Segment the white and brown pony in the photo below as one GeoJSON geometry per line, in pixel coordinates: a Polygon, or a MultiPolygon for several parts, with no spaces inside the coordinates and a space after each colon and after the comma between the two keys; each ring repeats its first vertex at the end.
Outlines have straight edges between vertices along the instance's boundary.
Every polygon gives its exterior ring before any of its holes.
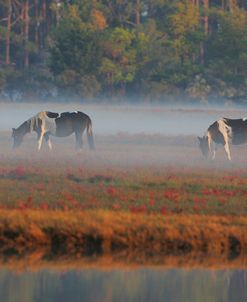
{"type": "Polygon", "coordinates": [[[228,159],[231,160],[231,156],[230,149],[229,145],[239,145],[247,143],[247,119],[236,119],[222,118],[213,123],[207,130],[206,134],[202,137],[198,137],[199,142],[199,146],[204,157],[209,158],[207,157],[215,158],[216,148],[217,150],[217,145],[223,145],[225,150],[227,154],[228,159]]]}
{"type": "Polygon", "coordinates": [[[24,136],[28,133],[32,132],[36,132],[38,137],[38,150],[40,150],[42,143],[44,137],[47,142],[49,147],[52,150],[52,143],[51,145],[50,135],[58,137],[65,137],[75,133],[76,143],[76,148],[81,150],[82,146],[82,136],[85,129],[87,130],[87,136],[90,149],[94,149],[94,142],[92,128],[92,123],[90,117],[84,113],[79,111],[71,112],[56,113],[47,111],[42,111],[37,114],[33,117],[24,122],[17,128],[12,128],[12,136],[14,140],[13,148],[19,147],[23,140],[24,136]]]}

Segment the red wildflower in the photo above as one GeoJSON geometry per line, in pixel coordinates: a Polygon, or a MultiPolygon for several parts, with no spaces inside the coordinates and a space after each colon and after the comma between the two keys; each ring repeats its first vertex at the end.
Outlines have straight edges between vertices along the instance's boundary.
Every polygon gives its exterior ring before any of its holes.
{"type": "Polygon", "coordinates": [[[194,201],[195,204],[201,204],[206,203],[206,200],[202,198],[198,197],[194,197],[193,201],[194,201]]]}
{"type": "Polygon", "coordinates": [[[173,201],[177,201],[179,197],[179,194],[176,190],[172,189],[168,189],[170,190],[166,190],[163,194],[164,197],[169,200],[173,201]]]}
{"type": "Polygon", "coordinates": [[[13,171],[16,175],[17,176],[21,177],[25,176],[26,172],[25,168],[22,166],[17,166],[13,171]]]}
{"type": "Polygon", "coordinates": [[[213,193],[208,189],[204,189],[202,192],[203,195],[210,195],[213,193]]]}
{"type": "Polygon", "coordinates": [[[25,204],[26,209],[27,208],[31,208],[33,204],[33,200],[32,196],[28,196],[27,200],[25,204]]]}
{"type": "Polygon", "coordinates": [[[193,211],[197,213],[200,211],[200,207],[198,205],[194,205],[193,207],[193,211]]]}
{"type": "Polygon", "coordinates": [[[17,206],[19,210],[25,210],[27,207],[25,202],[21,201],[19,201],[18,204],[18,206],[17,206]]]}
{"type": "Polygon", "coordinates": [[[116,188],[112,187],[114,186],[109,186],[106,191],[107,191],[108,194],[112,196],[115,196],[117,192],[116,188]]]}
{"type": "Polygon", "coordinates": [[[135,213],[145,213],[147,209],[145,205],[140,205],[142,206],[137,207],[139,206],[130,206],[130,212],[135,213]]]}
{"type": "Polygon", "coordinates": [[[118,204],[113,204],[112,207],[113,210],[119,210],[120,209],[120,205],[118,204]]]}
{"type": "Polygon", "coordinates": [[[219,197],[218,199],[219,203],[224,204],[228,201],[227,200],[225,197],[219,197]]]}
{"type": "Polygon", "coordinates": [[[49,206],[48,203],[44,202],[40,204],[40,209],[45,210],[49,210],[49,206]]]}
{"type": "Polygon", "coordinates": [[[168,213],[167,209],[168,208],[164,206],[160,209],[160,213],[164,215],[166,215],[168,213]]]}

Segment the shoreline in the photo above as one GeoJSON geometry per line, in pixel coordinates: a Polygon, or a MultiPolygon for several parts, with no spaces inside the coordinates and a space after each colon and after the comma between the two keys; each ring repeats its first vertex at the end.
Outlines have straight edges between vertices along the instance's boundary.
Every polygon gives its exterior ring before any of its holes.
{"type": "Polygon", "coordinates": [[[157,255],[153,255],[137,252],[138,253],[125,251],[118,253],[95,255],[88,256],[77,254],[70,255],[66,254],[58,255],[56,254],[52,255],[49,250],[39,249],[21,254],[15,255],[0,255],[0,269],[7,269],[10,271],[16,272],[33,271],[33,272],[46,269],[63,272],[73,270],[95,269],[103,271],[110,271],[118,269],[127,270],[133,270],[145,268],[158,270],[162,269],[180,269],[189,270],[194,269],[217,270],[232,270],[236,269],[243,270],[247,270],[247,255],[240,255],[233,259],[226,256],[217,257],[214,255],[192,253],[187,255],[167,255],[163,254],[157,255]]]}
{"type": "Polygon", "coordinates": [[[188,254],[194,252],[218,256],[227,255],[245,255],[247,251],[247,217],[229,216],[194,215],[170,215],[117,212],[113,211],[99,210],[76,211],[44,210],[0,210],[0,253],[4,255],[4,251],[13,250],[20,251],[45,247],[53,251],[58,251],[66,254],[79,252],[86,255],[101,254],[125,251],[144,251],[152,254],[188,254]]]}

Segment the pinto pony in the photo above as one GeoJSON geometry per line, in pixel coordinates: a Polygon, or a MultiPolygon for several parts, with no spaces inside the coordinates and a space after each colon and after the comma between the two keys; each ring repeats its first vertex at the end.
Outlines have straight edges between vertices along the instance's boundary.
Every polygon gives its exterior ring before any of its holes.
{"type": "Polygon", "coordinates": [[[247,119],[236,119],[222,118],[213,123],[207,130],[206,134],[202,137],[198,137],[199,142],[199,146],[204,157],[209,158],[207,157],[212,157],[212,159],[215,159],[216,148],[216,144],[223,145],[225,150],[227,154],[228,159],[231,160],[231,156],[229,144],[238,145],[242,144],[247,143],[247,119]]]}
{"type": "Polygon", "coordinates": [[[90,149],[94,149],[94,142],[92,128],[92,123],[90,117],[84,113],[79,111],[71,112],[56,113],[47,111],[42,111],[37,114],[33,117],[24,122],[17,128],[12,128],[12,136],[14,140],[13,148],[16,148],[20,146],[22,142],[25,135],[33,131],[37,133],[38,143],[38,150],[40,150],[42,145],[43,137],[47,141],[49,148],[52,149],[52,143],[51,145],[50,135],[58,137],[65,137],[75,133],[76,143],[76,148],[81,150],[82,146],[82,136],[85,129],[87,130],[87,134],[88,142],[90,149]]]}

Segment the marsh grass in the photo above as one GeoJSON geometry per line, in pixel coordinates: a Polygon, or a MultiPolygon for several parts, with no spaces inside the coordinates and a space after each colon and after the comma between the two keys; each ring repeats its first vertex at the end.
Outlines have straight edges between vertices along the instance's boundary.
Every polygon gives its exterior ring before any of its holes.
{"type": "MultiPolygon", "coordinates": [[[[160,253],[168,252],[187,253],[195,250],[207,253],[223,254],[232,253],[238,254],[246,251],[247,183],[246,172],[247,162],[242,151],[234,150],[237,160],[229,164],[224,157],[214,162],[202,161],[196,147],[190,144],[190,139],[182,146],[178,138],[168,145],[163,142],[152,145],[148,144],[146,135],[141,144],[134,143],[135,139],[127,137],[132,140],[132,145],[122,142],[120,137],[98,138],[96,152],[90,153],[86,148],[81,155],[71,151],[71,144],[59,142],[51,154],[46,148],[39,153],[35,150],[34,140],[28,139],[21,149],[13,153],[6,144],[2,146],[0,158],[0,248],[33,248],[37,246],[50,246],[54,249],[61,248],[71,252],[79,248],[84,253],[99,252],[112,252],[119,249],[144,250],[160,253]]],[[[159,140],[156,136],[153,140],[159,140]]]]}
{"type": "Polygon", "coordinates": [[[50,247],[53,249],[61,249],[65,252],[69,253],[78,250],[84,253],[106,253],[124,250],[131,250],[148,251],[156,253],[181,253],[200,252],[217,255],[230,254],[234,254],[239,255],[247,252],[247,217],[219,216],[186,215],[170,215],[166,216],[159,214],[138,214],[122,212],[115,213],[111,211],[96,210],[84,211],[80,212],[76,211],[52,211],[26,210],[21,213],[17,210],[0,210],[0,235],[1,249],[6,249],[12,247],[19,249],[25,248],[50,247]]]}

